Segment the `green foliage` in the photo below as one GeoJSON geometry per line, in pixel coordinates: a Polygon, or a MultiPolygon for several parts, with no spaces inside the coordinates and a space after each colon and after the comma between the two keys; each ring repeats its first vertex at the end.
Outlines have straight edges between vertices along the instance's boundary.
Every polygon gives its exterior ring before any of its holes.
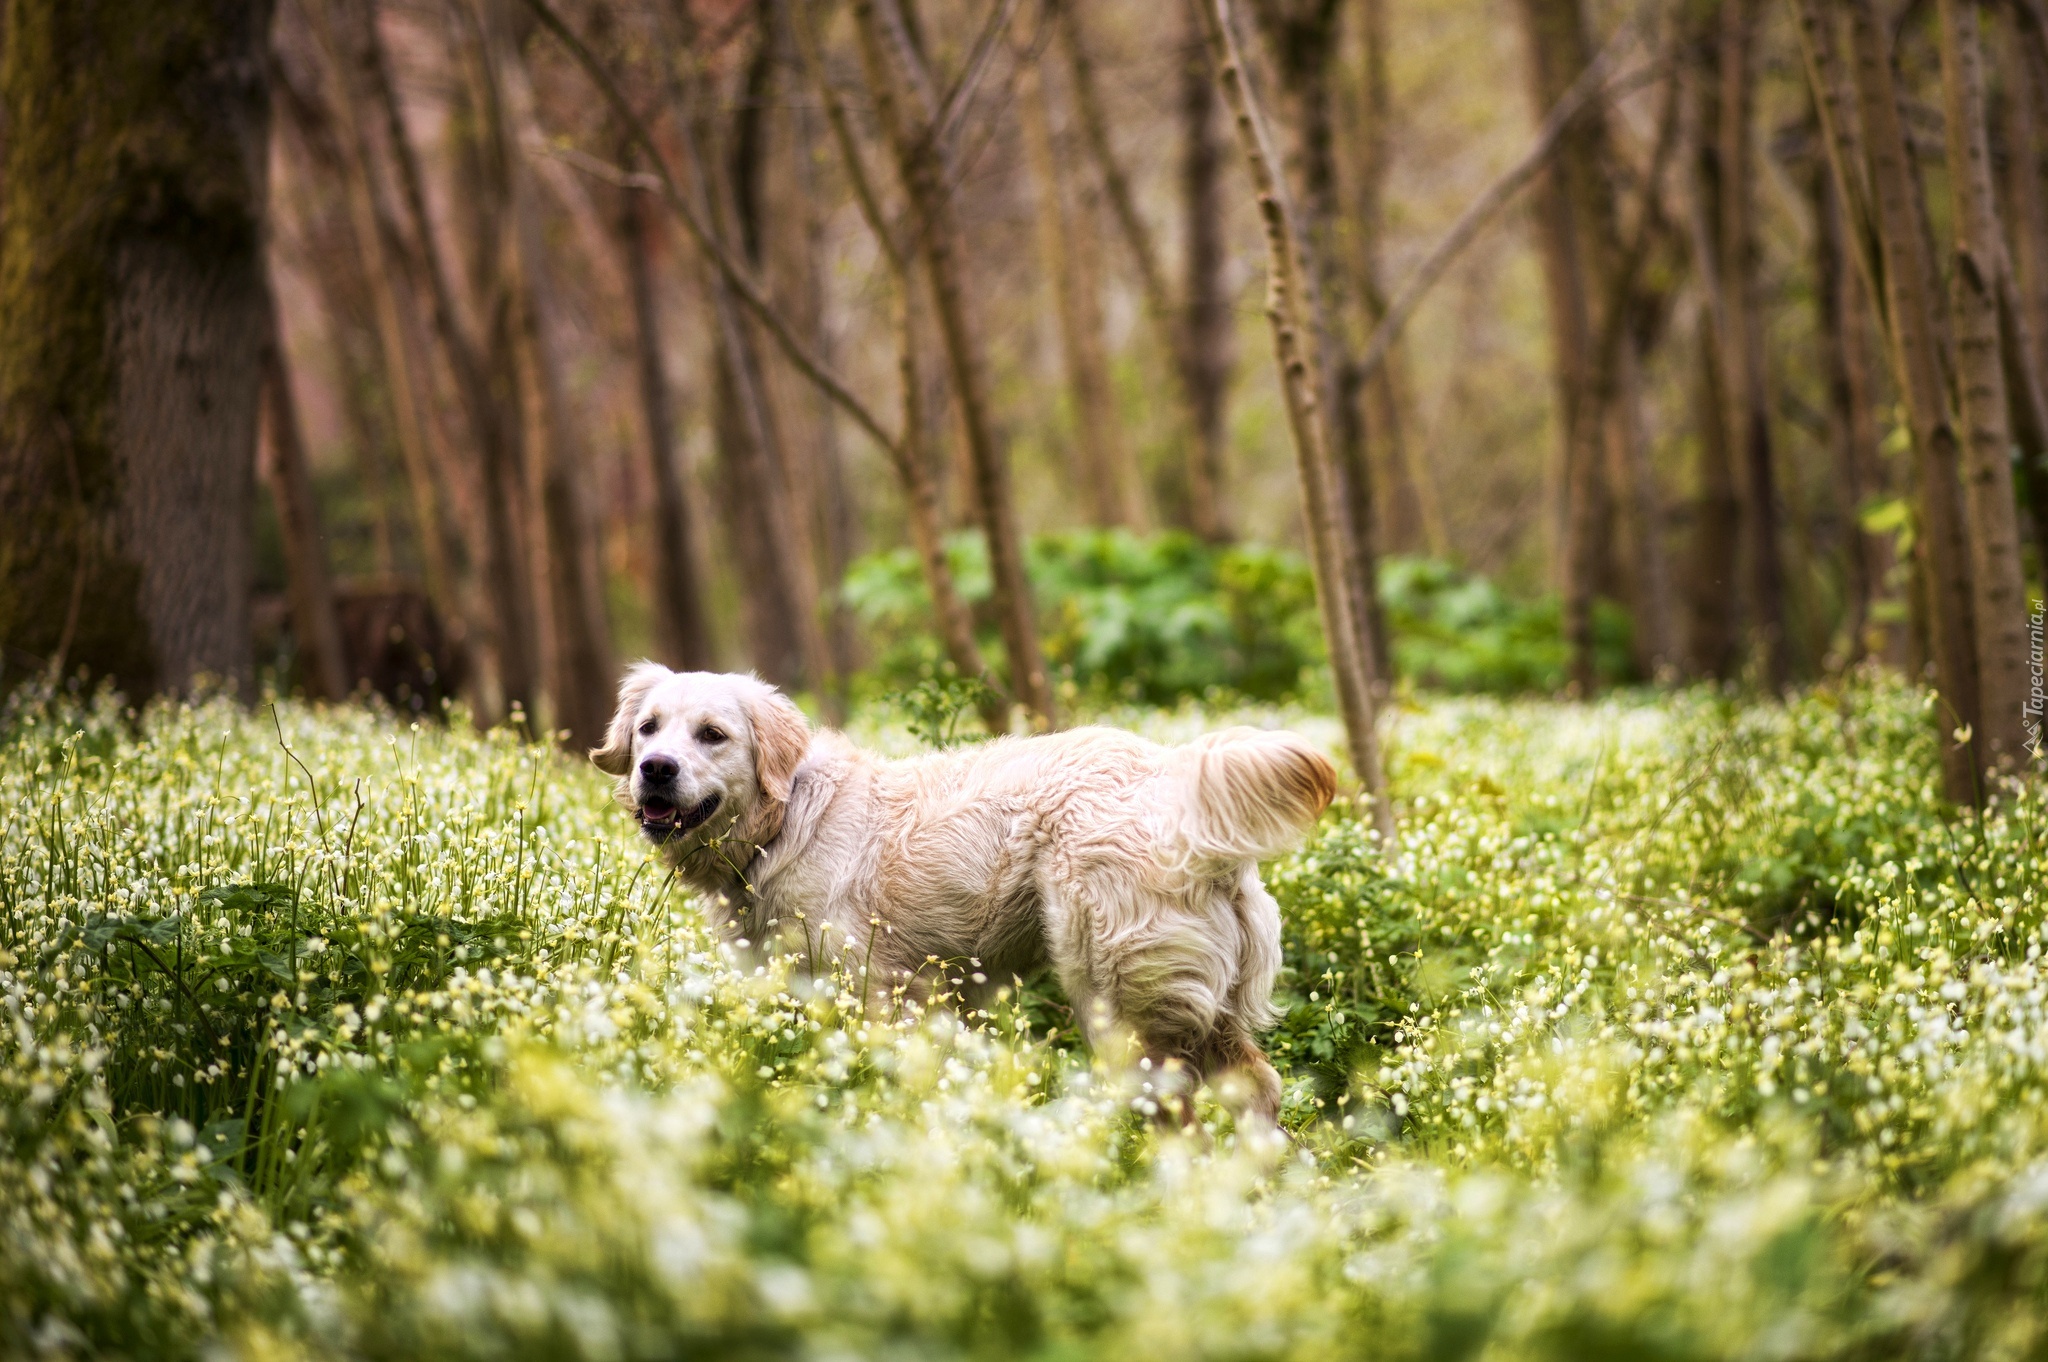
{"type": "MultiPolygon", "coordinates": [[[[2040,790],[2013,791],[1967,823],[1941,802],[1925,695],[1875,677],[1759,707],[1703,692],[1580,706],[1474,697],[1404,708],[1389,747],[1403,840],[1389,850],[1347,805],[1265,874],[1284,911],[1283,1018],[1266,1041],[1285,1080],[1288,1141],[1235,1128],[1209,1103],[1193,1136],[1148,1124],[1142,1074],[1072,1046],[1071,1017],[1034,982],[959,1011],[865,1004],[854,977],[807,980],[724,952],[584,766],[500,733],[408,728],[356,708],[249,712],[220,699],[126,714],[111,702],[9,710],[0,750],[0,1354],[57,1356],[390,1358],[763,1356],[1429,1358],[2038,1356],[2048,1339],[2038,1302],[2048,1287],[2048,977],[2041,964],[2048,881],[2040,790]]],[[[1188,710],[1131,717],[1160,737],[1209,721],[1188,710]]]]}
{"type": "Polygon", "coordinates": [[[925,667],[925,674],[914,684],[890,696],[909,733],[926,748],[941,749],[992,736],[963,731],[961,727],[984,703],[999,696],[989,684],[977,677],[962,677],[949,663],[925,667]]]}
{"type": "MultiPolygon", "coordinates": [[[[1120,530],[1082,530],[1037,536],[1026,556],[1049,665],[1083,694],[1101,702],[1160,705],[1202,697],[1277,701],[1311,693],[1325,657],[1310,571],[1295,554],[1254,545],[1213,546],[1177,531],[1142,537],[1120,530]]],[[[1457,692],[1553,691],[1564,685],[1569,662],[1554,598],[1522,603],[1502,593],[1493,583],[1433,560],[1393,558],[1381,563],[1380,588],[1394,642],[1397,675],[1420,687],[1457,692]]],[[[929,626],[931,608],[914,552],[903,549],[865,556],[850,568],[842,591],[877,646],[871,681],[884,692],[918,684],[931,675],[941,653],[929,626]]],[[[995,622],[986,616],[991,583],[983,543],[974,533],[949,540],[948,555],[964,597],[977,611],[983,646],[992,659],[1001,653],[995,622]]],[[[1628,617],[1605,601],[1596,615],[1597,664],[1607,680],[1628,678],[1628,617]]]]}
{"type": "MultiPolygon", "coordinates": [[[[1392,637],[1397,676],[1419,687],[1461,693],[1555,692],[1565,686],[1569,671],[1569,652],[1563,636],[1561,607],[1553,595],[1526,602],[1504,594],[1494,582],[1437,560],[1396,557],[1381,561],[1379,588],[1392,637]]],[[[1631,679],[1630,622],[1626,612],[1611,601],[1596,601],[1594,624],[1595,668],[1607,684],[1631,679]]]]}

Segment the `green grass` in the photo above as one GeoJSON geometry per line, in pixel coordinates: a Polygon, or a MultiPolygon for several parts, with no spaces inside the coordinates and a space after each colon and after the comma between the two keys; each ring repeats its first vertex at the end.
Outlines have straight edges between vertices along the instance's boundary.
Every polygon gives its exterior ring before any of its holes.
{"type": "MultiPolygon", "coordinates": [[[[1267,868],[1286,917],[1285,1017],[1268,1042],[1286,1082],[1286,1141],[1237,1133],[1214,1107],[1194,1137],[1150,1125],[1136,1078],[1075,1048],[1058,997],[1031,979],[986,1014],[863,1010],[858,989],[739,967],[721,955],[588,767],[500,733],[409,727],[360,709],[15,704],[0,740],[0,1355],[165,1357],[2020,1357],[2048,1353],[2048,976],[2041,968],[2048,819],[2039,790],[2003,796],[1982,819],[1941,804],[1925,696],[1870,677],[1775,707],[1693,692],[1580,706],[1478,699],[1425,701],[1394,716],[1389,745],[1404,839],[1390,856],[1341,805],[1302,852],[1267,868]]],[[[1187,707],[1107,716],[1166,738],[1234,717],[1187,707]]],[[[1257,710],[1331,742],[1326,716],[1257,710]]],[[[869,715],[862,739],[903,751],[905,733],[869,715]]]]}

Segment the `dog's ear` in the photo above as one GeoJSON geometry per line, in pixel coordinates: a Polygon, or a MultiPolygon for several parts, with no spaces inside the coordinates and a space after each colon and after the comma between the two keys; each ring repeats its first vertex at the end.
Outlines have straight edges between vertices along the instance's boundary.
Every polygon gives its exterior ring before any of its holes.
{"type": "Polygon", "coordinates": [[[650,661],[643,661],[629,668],[621,682],[617,709],[608,729],[604,744],[589,751],[589,758],[600,770],[615,777],[625,776],[630,770],[635,721],[642,703],[654,685],[674,674],[668,668],[650,661]]]}
{"type": "Polygon", "coordinates": [[[754,734],[757,783],[768,800],[778,803],[788,801],[795,772],[808,749],[811,734],[808,720],[794,702],[773,688],[763,685],[757,693],[748,697],[744,705],[754,734]]]}

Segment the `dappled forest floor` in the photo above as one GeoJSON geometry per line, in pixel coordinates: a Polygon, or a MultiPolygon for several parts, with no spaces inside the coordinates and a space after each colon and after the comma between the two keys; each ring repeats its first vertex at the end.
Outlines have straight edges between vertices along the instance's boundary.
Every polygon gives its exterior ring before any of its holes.
{"type": "MultiPolygon", "coordinates": [[[[1214,1106],[1193,1135],[1148,1122],[1138,1075],[1089,1058],[1049,984],[1022,979],[989,1011],[863,1009],[857,988],[740,967],[718,949],[587,766],[506,732],[409,724],[361,707],[19,703],[7,714],[0,786],[0,1348],[13,1355],[406,1357],[1153,1356],[2023,1356],[2048,1344],[2037,1302],[2048,1281],[2048,979],[2041,968],[2048,817],[2039,789],[1997,795],[1981,815],[1945,804],[1924,693],[1875,675],[1763,705],[1703,690],[1579,703],[1413,699],[1384,720],[1401,840],[1391,851],[1341,802],[1302,852],[1266,868],[1286,919],[1285,1017],[1266,1041],[1286,1082],[1285,1137],[1239,1130],[1214,1106]]],[[[1310,712],[1221,706],[1105,713],[1163,739],[1233,720],[1290,724],[1338,749],[1336,721],[1310,712]]],[[[862,740],[912,751],[904,724],[869,716],[862,740]]]]}

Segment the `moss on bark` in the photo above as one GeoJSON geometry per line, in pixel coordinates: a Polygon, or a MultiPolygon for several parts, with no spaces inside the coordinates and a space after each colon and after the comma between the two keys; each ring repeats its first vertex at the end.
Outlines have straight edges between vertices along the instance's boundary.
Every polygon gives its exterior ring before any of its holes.
{"type": "MultiPolygon", "coordinates": [[[[45,663],[59,653],[137,694],[186,680],[165,671],[164,627],[145,603],[150,549],[123,510],[128,468],[156,452],[120,435],[117,418],[124,380],[119,339],[123,291],[137,286],[122,261],[145,257],[225,283],[230,308],[261,278],[261,220],[268,117],[263,63],[269,0],[9,0],[0,47],[0,114],[9,130],[0,178],[9,188],[0,215],[0,503],[8,508],[8,528],[0,543],[0,676],[45,663]]],[[[213,457],[231,457],[239,434],[231,429],[210,442],[164,440],[164,449],[213,448],[213,457]]],[[[257,377],[230,374],[223,421],[239,423],[236,385],[257,377]]],[[[214,402],[213,387],[186,387],[201,413],[214,402]]],[[[205,359],[178,349],[172,367],[205,359]]]]}

